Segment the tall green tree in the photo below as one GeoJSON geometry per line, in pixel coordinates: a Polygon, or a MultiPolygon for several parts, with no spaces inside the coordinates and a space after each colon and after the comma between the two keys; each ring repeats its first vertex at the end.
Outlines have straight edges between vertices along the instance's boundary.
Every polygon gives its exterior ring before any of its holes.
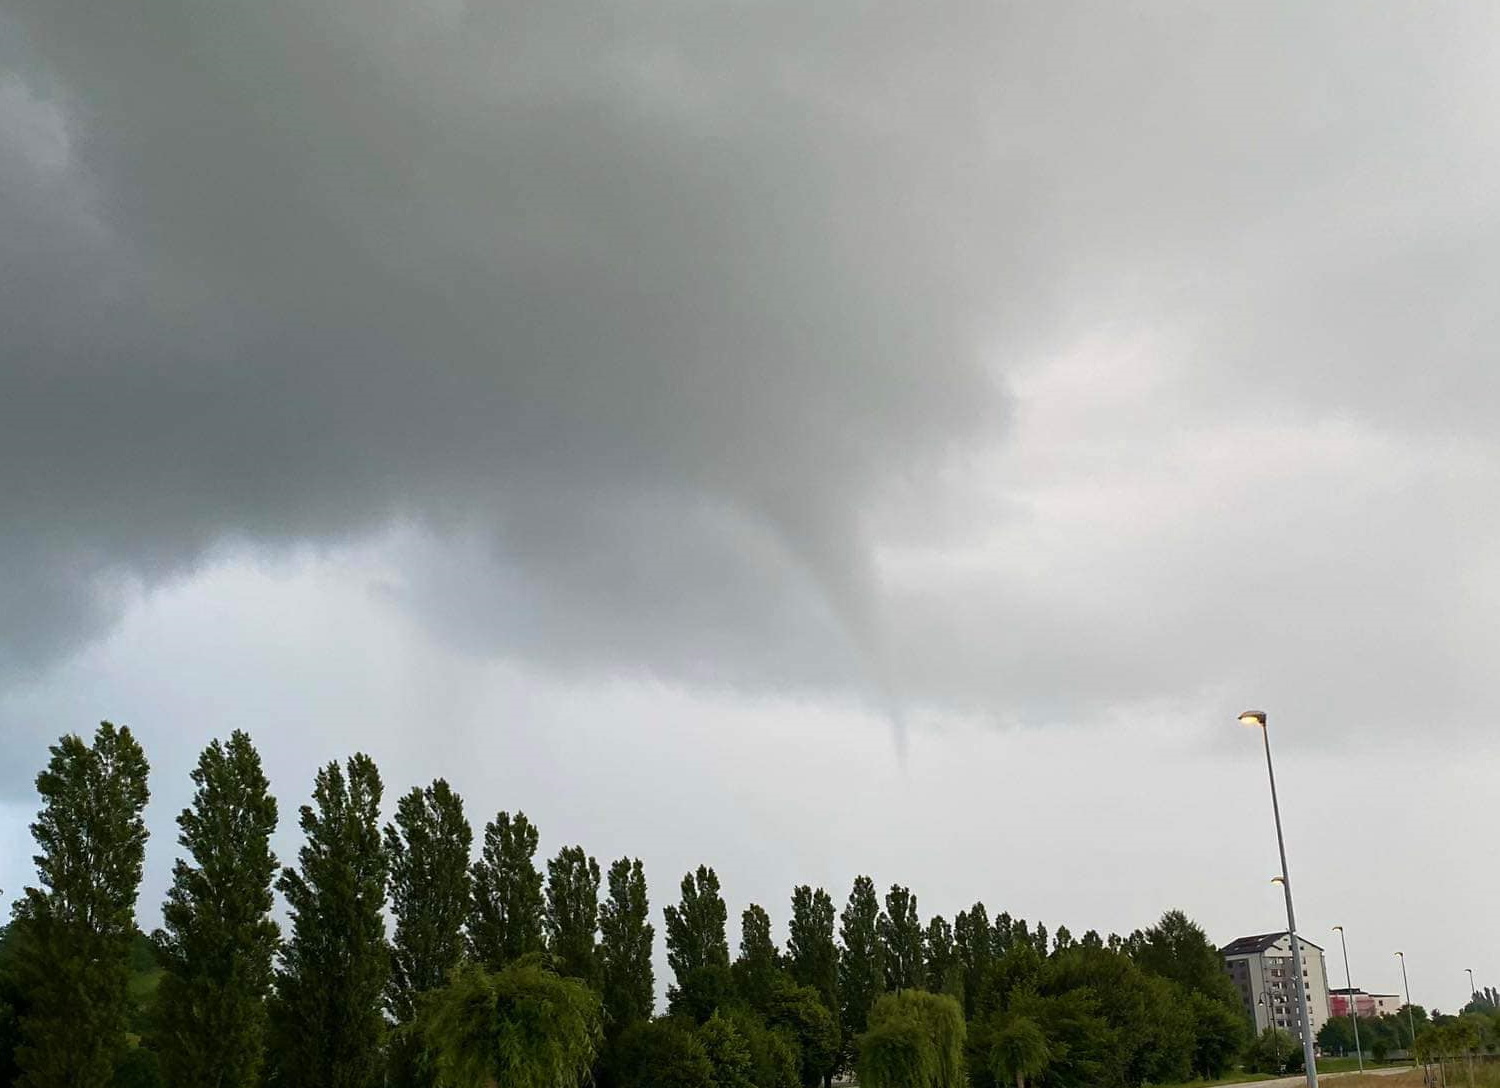
{"type": "Polygon", "coordinates": [[[751,1008],[762,1011],[767,1007],[777,980],[781,973],[778,951],[771,932],[771,921],[766,911],[758,905],[752,904],[742,913],[740,948],[733,969],[736,992],[751,1008]]]}
{"type": "Polygon", "coordinates": [[[825,889],[802,885],[795,888],[792,895],[786,962],[789,973],[796,984],[815,988],[829,1012],[837,1018],[841,1008],[838,996],[838,950],[835,937],[836,909],[830,896],[825,889]]]}
{"type": "Polygon", "coordinates": [[[649,920],[649,903],[645,878],[640,860],[620,858],[611,865],[608,875],[608,895],[599,910],[600,939],[598,948],[604,1012],[607,1026],[615,1031],[651,1017],[654,1008],[653,927],[649,920]]]}
{"type": "MultiPolygon", "coordinates": [[[[978,1000],[986,982],[993,957],[994,941],[990,928],[987,910],[982,902],[977,902],[967,911],[961,911],[956,915],[953,927],[955,955],[963,974],[963,989],[966,1017],[972,1019],[976,1013],[978,1000]]],[[[1025,924],[1021,921],[1019,939],[1024,940],[1025,924]]],[[[1008,934],[1012,941],[1019,938],[1013,927],[1008,934]]]]}
{"type": "Polygon", "coordinates": [[[203,752],[191,776],[196,788],[192,806],[178,814],[179,843],[190,857],[177,859],[155,941],[164,969],[158,992],[156,1045],[165,1079],[169,1085],[211,1085],[217,1088],[250,1088],[258,1084],[265,1051],[266,1003],[280,931],[270,916],[278,861],[269,844],[278,822],[278,810],[259,756],[247,733],[235,730],[226,744],[215,739],[203,752]]]}
{"type": "Polygon", "coordinates": [[[428,788],[414,788],[397,801],[394,824],[386,824],[384,841],[389,868],[389,891],[395,923],[391,951],[391,973],[386,995],[386,1007],[396,1027],[387,1046],[387,1083],[393,1088],[425,1088],[432,1083],[432,1056],[424,1053],[415,1021],[421,998],[444,985],[450,972],[463,961],[465,946],[464,924],[471,911],[471,881],[469,857],[473,836],[461,799],[444,779],[436,779],[428,788]]]}
{"type": "Polygon", "coordinates": [[[382,914],[386,891],[387,865],[379,823],[382,782],[373,760],[361,753],[350,758],[345,769],[333,761],[317,772],[312,806],[302,805],[299,822],[306,839],[298,854],[299,868],[284,868],[277,885],[288,903],[292,932],[282,952],[272,1012],[278,1084],[294,1088],[372,1088],[381,1082],[385,1021],[381,1010],[391,968],[382,914]]]}
{"type": "Polygon", "coordinates": [[[548,864],[545,923],[551,952],[557,971],[561,976],[579,979],[594,987],[598,984],[597,935],[601,875],[597,860],[586,855],[581,846],[564,847],[548,864]]]}
{"type": "Polygon", "coordinates": [[[493,971],[544,948],[544,915],[543,878],[534,861],[539,839],[537,828],[519,811],[514,818],[502,810],[485,828],[481,855],[472,868],[472,909],[467,928],[471,957],[493,971]]]}
{"type": "Polygon", "coordinates": [[[17,983],[26,996],[16,1057],[21,1088],[104,1088],[125,1048],[128,962],[147,831],[141,814],[148,799],[148,763],[130,729],[103,722],[90,745],[71,733],[50,748],[50,761],[35,781],[43,805],[30,830],[39,849],[35,859],[40,887],[28,887],[14,909],[17,983]]]}
{"type": "Polygon", "coordinates": [[[730,968],[726,929],[727,911],[720,892],[719,880],[713,869],[701,865],[697,871],[686,874],[682,882],[679,902],[664,909],[669,964],[673,969],[675,981],[668,991],[669,1012],[673,1015],[703,1023],[719,1008],[733,1002],[734,984],[730,968]]]}
{"type": "Polygon", "coordinates": [[[885,909],[877,920],[885,971],[885,985],[888,990],[899,990],[924,987],[925,965],[924,961],[923,932],[918,914],[916,897],[906,886],[892,885],[885,898],[885,909]]]}
{"type": "Polygon", "coordinates": [[[461,798],[441,777],[425,788],[414,788],[397,801],[394,824],[385,825],[384,841],[389,870],[389,892],[395,924],[391,946],[391,969],[387,995],[387,1008],[397,1024],[413,1021],[418,996],[441,987],[463,957],[465,945],[463,927],[471,909],[470,852],[473,836],[461,798]]]}
{"type": "Polygon", "coordinates": [[[678,905],[669,905],[664,909],[669,964],[674,972],[679,989],[686,985],[690,976],[697,970],[707,968],[728,970],[729,964],[727,933],[727,909],[721,894],[719,878],[712,868],[700,865],[696,872],[685,875],[681,884],[681,896],[678,905]]]}
{"type": "Polygon", "coordinates": [[[937,992],[946,993],[957,998],[962,1004],[963,992],[963,974],[956,957],[952,927],[942,915],[936,915],[929,922],[923,936],[924,966],[928,986],[937,992]]]}
{"type": "Polygon", "coordinates": [[[869,1012],[885,987],[884,951],[879,936],[880,903],[872,880],[861,874],[855,881],[845,908],[840,917],[839,993],[842,1002],[841,1023],[845,1039],[851,1041],[866,1029],[869,1012]]]}

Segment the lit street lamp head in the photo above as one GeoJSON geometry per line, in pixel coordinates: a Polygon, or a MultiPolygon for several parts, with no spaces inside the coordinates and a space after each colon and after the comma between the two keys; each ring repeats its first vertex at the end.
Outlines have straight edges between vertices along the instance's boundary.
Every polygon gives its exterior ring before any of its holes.
{"type": "Polygon", "coordinates": [[[1343,932],[1345,928],[1340,925],[1336,925],[1332,927],[1332,931],[1343,932]]]}
{"type": "Polygon", "coordinates": [[[1267,714],[1263,711],[1251,710],[1243,712],[1238,719],[1240,723],[1249,726],[1258,726],[1264,728],[1267,723],[1267,714]]]}
{"type": "Polygon", "coordinates": [[[1278,875],[1271,878],[1270,883],[1274,885],[1278,885],[1285,886],[1286,881],[1283,876],[1278,875]]]}

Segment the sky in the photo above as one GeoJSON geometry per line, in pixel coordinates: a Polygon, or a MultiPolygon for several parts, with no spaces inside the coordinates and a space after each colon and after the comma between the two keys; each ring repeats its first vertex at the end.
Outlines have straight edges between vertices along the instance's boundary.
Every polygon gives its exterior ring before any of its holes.
{"type": "Polygon", "coordinates": [[[442,774],[464,795],[474,822],[523,808],[541,828],[544,855],[577,841],[601,859],[641,856],[658,911],[688,868],[715,865],[732,912],[763,902],[783,936],[792,885],[825,884],[841,903],[856,873],[912,886],[924,916],[984,903],[1054,928],[1127,932],[1181,906],[1219,941],[1285,927],[1260,737],[1234,720],[1249,705],[1269,711],[1301,932],[1325,947],[1346,926],[1355,986],[1394,993],[1404,950],[1416,1002],[1451,1011],[1500,974],[1488,908],[1500,892],[1492,787],[1500,771],[1490,682],[1500,645],[1500,365],[1500,8],[1419,2],[1005,3],[268,0],[254,4],[2,0],[0,36],[0,889],[29,883],[34,779],[55,737],[110,719],[136,730],[154,767],[141,923],[154,926],[196,755],[211,738],[246,728],[262,750],[284,813],[278,852],[295,856],[295,816],[319,764],[367,750],[394,796],[442,774]]]}

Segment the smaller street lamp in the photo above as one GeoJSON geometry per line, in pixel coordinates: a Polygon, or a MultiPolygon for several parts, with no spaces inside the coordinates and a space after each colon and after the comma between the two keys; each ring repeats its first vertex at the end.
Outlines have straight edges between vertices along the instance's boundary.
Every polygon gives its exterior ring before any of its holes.
{"type": "Polygon", "coordinates": [[[1346,991],[1357,1057],[1359,1073],[1363,1074],[1362,1050],[1359,1038],[1357,1007],[1350,971],[1344,928],[1341,924],[1332,928],[1339,933],[1343,955],[1346,977],[1346,991]]]}

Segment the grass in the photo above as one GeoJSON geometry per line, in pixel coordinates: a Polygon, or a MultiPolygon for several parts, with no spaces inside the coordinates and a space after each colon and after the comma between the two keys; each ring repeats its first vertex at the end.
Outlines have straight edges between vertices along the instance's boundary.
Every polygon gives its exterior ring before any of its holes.
{"type": "MultiPolygon", "coordinates": [[[[1156,1086],[1156,1088],[1213,1088],[1220,1085],[1244,1084],[1276,1079],[1285,1075],[1254,1073],[1241,1070],[1227,1076],[1213,1080],[1197,1079],[1170,1086],[1156,1086]]],[[[1390,1076],[1340,1077],[1340,1088],[1357,1088],[1361,1085],[1378,1086],[1382,1088],[1411,1088],[1404,1074],[1390,1076]]],[[[1319,1074],[1355,1074],[1358,1069],[1357,1059],[1352,1057],[1342,1058],[1320,1058],[1317,1063],[1319,1074]]],[[[1493,1083],[1486,1083],[1476,1076],[1476,1088],[1500,1088],[1500,1079],[1493,1083]]],[[[1450,1078],[1450,1088],[1467,1088],[1467,1082],[1450,1078]]],[[[1419,1088],[1425,1088],[1418,1069],[1416,1084],[1419,1088]]]]}

